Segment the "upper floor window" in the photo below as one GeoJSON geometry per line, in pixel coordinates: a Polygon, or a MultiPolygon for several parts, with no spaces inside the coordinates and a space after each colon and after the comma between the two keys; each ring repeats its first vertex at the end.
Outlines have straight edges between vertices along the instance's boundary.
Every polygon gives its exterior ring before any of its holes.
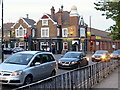
{"type": "Polygon", "coordinates": [[[63,28],[62,31],[62,37],[67,37],[68,35],[68,29],[67,28],[63,28]]]}
{"type": "Polygon", "coordinates": [[[61,29],[57,28],[57,36],[60,36],[60,30],[61,29]]]}
{"type": "Polygon", "coordinates": [[[42,22],[42,26],[47,25],[48,25],[48,19],[43,19],[42,22]]]}
{"type": "Polygon", "coordinates": [[[41,28],[41,37],[49,37],[49,28],[41,28]]]}
{"type": "Polygon", "coordinates": [[[21,26],[17,29],[16,29],[15,33],[16,31],[16,37],[24,37],[24,34],[26,34],[26,29],[21,26]]]}

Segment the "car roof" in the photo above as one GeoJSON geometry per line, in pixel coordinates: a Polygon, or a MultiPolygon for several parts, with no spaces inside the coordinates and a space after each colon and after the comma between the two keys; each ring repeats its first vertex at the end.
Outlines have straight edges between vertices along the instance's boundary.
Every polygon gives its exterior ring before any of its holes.
{"type": "Polygon", "coordinates": [[[108,52],[107,50],[98,50],[96,51],[108,52]]]}
{"type": "Polygon", "coordinates": [[[66,53],[84,53],[82,52],[78,52],[74,51],[70,51],[66,53]]]}
{"type": "Polygon", "coordinates": [[[35,51],[22,51],[17,53],[28,54],[35,54],[39,53],[44,54],[51,54],[51,52],[47,52],[35,51]]]}

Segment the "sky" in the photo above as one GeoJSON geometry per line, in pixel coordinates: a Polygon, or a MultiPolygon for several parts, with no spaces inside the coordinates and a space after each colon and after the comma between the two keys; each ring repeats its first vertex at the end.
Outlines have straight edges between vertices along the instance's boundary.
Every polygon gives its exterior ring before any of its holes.
{"type": "MultiPolygon", "coordinates": [[[[37,22],[42,16],[42,15],[46,13],[50,14],[51,13],[50,10],[53,5],[54,7],[56,12],[58,11],[62,4],[64,6],[63,10],[66,11],[70,11],[72,6],[75,5],[77,8],[78,12],[80,16],[83,16],[84,20],[84,22],[88,24],[89,28],[90,26],[90,16],[91,18],[91,27],[97,29],[101,30],[105,30],[109,28],[110,26],[114,24],[114,22],[110,19],[106,19],[106,17],[104,16],[102,16],[102,12],[101,11],[97,11],[94,7],[95,7],[94,2],[97,2],[97,0],[3,0],[4,6],[3,11],[4,9],[4,15],[3,20],[4,18],[4,23],[12,22],[16,23],[21,17],[27,17],[26,14],[29,14],[29,18],[32,19],[33,19],[37,22]]],[[[1,14],[1,7],[2,5],[0,3],[0,12],[1,14]]],[[[2,19],[2,17],[0,13],[0,19],[1,17],[2,19]]],[[[1,22],[3,21],[0,21],[0,25],[1,27],[1,22]]]]}

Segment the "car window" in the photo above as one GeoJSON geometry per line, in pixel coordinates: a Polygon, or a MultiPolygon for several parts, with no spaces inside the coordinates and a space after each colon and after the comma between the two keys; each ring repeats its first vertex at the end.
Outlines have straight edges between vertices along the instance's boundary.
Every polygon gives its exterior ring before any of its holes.
{"type": "Polygon", "coordinates": [[[49,58],[50,59],[48,55],[49,54],[41,54],[42,59],[42,63],[44,63],[49,62],[49,58]]]}
{"type": "Polygon", "coordinates": [[[81,58],[85,56],[84,55],[82,52],[80,55],[81,58]]]}
{"type": "Polygon", "coordinates": [[[17,53],[12,55],[3,62],[5,63],[18,64],[23,65],[27,65],[30,61],[33,55],[31,54],[27,54],[17,53]]]}
{"type": "Polygon", "coordinates": [[[80,53],[67,53],[62,57],[65,58],[75,58],[79,57],[80,53]]]}
{"type": "Polygon", "coordinates": [[[106,52],[104,51],[96,51],[95,54],[104,54],[106,52]]]}
{"type": "Polygon", "coordinates": [[[41,64],[42,63],[41,60],[42,62],[41,57],[42,56],[38,55],[36,56],[35,57],[33,61],[32,60],[31,66],[35,66],[35,63],[37,63],[41,64]]]}
{"type": "Polygon", "coordinates": [[[50,54],[48,54],[48,61],[55,61],[54,57],[50,54]]]}

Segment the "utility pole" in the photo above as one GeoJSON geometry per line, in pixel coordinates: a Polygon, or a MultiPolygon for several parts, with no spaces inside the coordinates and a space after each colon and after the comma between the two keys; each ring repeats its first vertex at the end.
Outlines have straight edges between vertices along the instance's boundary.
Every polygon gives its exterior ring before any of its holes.
{"type": "Polygon", "coordinates": [[[4,35],[3,26],[3,0],[2,1],[2,35],[1,42],[2,54],[2,63],[4,60],[4,56],[3,47],[4,49],[3,40],[4,35]]]}

